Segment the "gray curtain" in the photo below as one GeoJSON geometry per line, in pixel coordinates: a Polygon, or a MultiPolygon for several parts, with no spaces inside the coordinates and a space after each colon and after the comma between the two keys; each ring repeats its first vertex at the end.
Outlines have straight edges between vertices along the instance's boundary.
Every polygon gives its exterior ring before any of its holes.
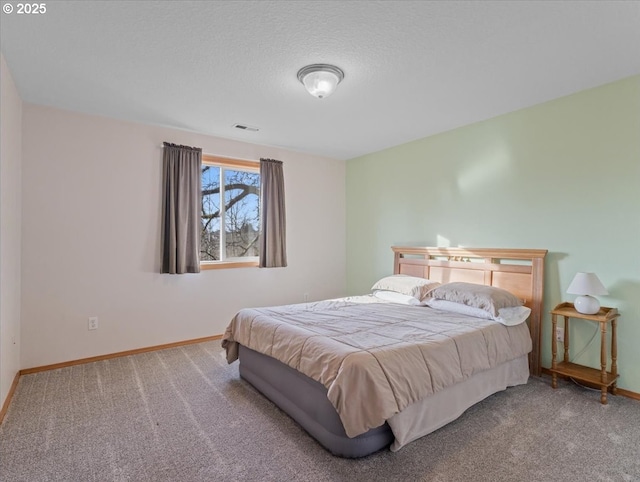
{"type": "Polygon", "coordinates": [[[260,195],[261,217],[260,252],[259,267],[263,268],[272,267],[287,267],[286,246],[286,226],[284,180],[282,162],[270,159],[260,159],[260,195]]]}
{"type": "Polygon", "coordinates": [[[201,214],[200,210],[201,198],[201,167],[202,149],[172,144],[165,142],[163,157],[163,204],[162,227],[162,262],[161,273],[179,274],[186,273],[200,273],[199,253],[200,247],[201,214]]]}

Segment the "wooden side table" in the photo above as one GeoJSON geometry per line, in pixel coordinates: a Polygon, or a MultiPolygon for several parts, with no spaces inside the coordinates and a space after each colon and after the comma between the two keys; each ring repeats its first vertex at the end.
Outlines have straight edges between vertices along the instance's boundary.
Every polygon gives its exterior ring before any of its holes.
{"type": "Polygon", "coordinates": [[[616,308],[601,307],[598,313],[591,315],[583,314],[576,311],[572,303],[565,302],[558,305],[551,311],[552,317],[552,371],[552,388],[557,388],[557,375],[565,376],[599,386],[601,390],[601,404],[607,404],[607,392],[610,387],[613,395],[618,391],[616,385],[618,376],[617,359],[617,351],[616,328],[617,318],[620,316],[616,308]],[[569,362],[569,318],[596,321],[600,323],[601,339],[601,366],[600,370],[569,362]],[[556,362],[557,346],[555,336],[558,316],[564,316],[564,358],[562,362],[556,362]],[[606,339],[607,325],[611,322],[611,371],[607,373],[607,352],[606,339]]]}

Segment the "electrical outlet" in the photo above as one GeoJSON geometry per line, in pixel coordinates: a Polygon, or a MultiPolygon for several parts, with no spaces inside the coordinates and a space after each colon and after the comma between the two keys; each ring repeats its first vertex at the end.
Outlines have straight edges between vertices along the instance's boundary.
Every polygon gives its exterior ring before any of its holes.
{"type": "Polygon", "coordinates": [[[556,327],[556,334],[555,332],[556,341],[560,342],[564,342],[564,328],[560,327],[556,327]]]}
{"type": "Polygon", "coordinates": [[[303,297],[304,302],[308,302],[309,300],[309,293],[305,293],[304,292],[303,297]]]}
{"type": "Polygon", "coordinates": [[[88,330],[97,330],[99,326],[98,319],[98,317],[90,317],[88,320],[88,330]]]}

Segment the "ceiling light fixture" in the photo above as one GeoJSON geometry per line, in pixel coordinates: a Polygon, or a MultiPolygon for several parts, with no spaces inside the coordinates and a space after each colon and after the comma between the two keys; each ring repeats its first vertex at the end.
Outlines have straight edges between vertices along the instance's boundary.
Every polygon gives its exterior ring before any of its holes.
{"type": "Polygon", "coordinates": [[[297,76],[299,80],[305,87],[310,94],[321,99],[327,97],[333,93],[338,85],[344,78],[344,72],[339,68],[335,66],[326,64],[313,64],[302,68],[298,72],[297,76]]]}

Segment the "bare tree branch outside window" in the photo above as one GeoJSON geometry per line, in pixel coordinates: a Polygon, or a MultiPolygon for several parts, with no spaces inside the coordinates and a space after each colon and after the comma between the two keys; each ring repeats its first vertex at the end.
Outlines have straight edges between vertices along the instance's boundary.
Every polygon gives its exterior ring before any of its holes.
{"type": "Polygon", "coordinates": [[[201,243],[201,261],[215,261],[225,259],[243,257],[253,257],[259,255],[259,195],[260,177],[259,173],[220,167],[211,165],[203,165],[201,177],[202,187],[202,220],[201,243]],[[221,193],[224,198],[224,206],[221,205],[221,193]],[[223,250],[221,253],[221,243],[224,243],[223,250]]]}

